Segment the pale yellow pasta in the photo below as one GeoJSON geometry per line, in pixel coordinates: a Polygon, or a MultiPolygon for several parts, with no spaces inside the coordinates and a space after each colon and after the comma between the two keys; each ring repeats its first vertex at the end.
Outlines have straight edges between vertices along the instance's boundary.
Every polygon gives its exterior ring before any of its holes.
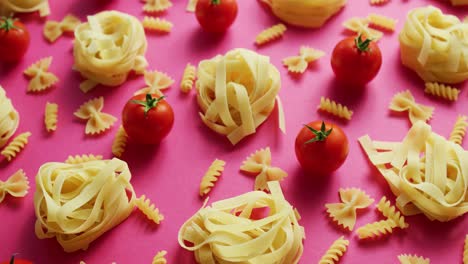
{"type": "Polygon", "coordinates": [[[300,51],[300,55],[298,56],[293,56],[283,59],[283,65],[287,67],[289,72],[296,73],[304,73],[307,68],[311,62],[315,61],[324,56],[325,54],[323,51],[314,49],[310,47],[306,46],[301,46],[300,51]]]}
{"type": "Polygon", "coordinates": [[[188,0],[187,3],[186,11],[191,12],[195,12],[195,10],[198,0],[188,0]]]}
{"type": "Polygon", "coordinates": [[[104,106],[104,99],[102,96],[97,98],[91,99],[81,105],[79,109],[74,112],[75,116],[83,120],[87,120],[85,131],[85,134],[91,134],[89,135],[99,134],[109,129],[114,124],[117,119],[113,116],[109,114],[101,112],[104,106]]]}
{"type": "Polygon", "coordinates": [[[92,89],[98,84],[109,86],[119,86],[125,82],[129,73],[133,71],[137,74],[143,74],[148,64],[144,56],[147,48],[147,43],[143,26],[138,19],[130,15],[116,11],[104,11],[92,16],[88,16],[88,21],[79,25],[75,30],[74,53],[74,67],[86,80],[80,84],[80,88],[83,92],[87,92],[92,89]]]}
{"type": "Polygon", "coordinates": [[[68,32],[74,32],[75,28],[82,22],[76,16],[69,14],[64,17],[62,21],[56,21],[50,20],[46,21],[45,26],[44,24],[43,34],[46,39],[50,42],[55,42],[63,33],[68,32]]]}
{"type": "Polygon", "coordinates": [[[214,186],[223,171],[224,171],[225,161],[221,160],[215,159],[212,163],[203,177],[200,183],[199,192],[200,196],[203,196],[208,194],[214,186]]]}
{"type": "Polygon", "coordinates": [[[76,164],[70,164],[54,162],[43,164],[40,168],[36,177],[36,191],[34,197],[34,203],[36,218],[35,231],[37,238],[42,239],[56,237],[57,241],[63,248],[65,252],[73,252],[81,249],[85,250],[95,240],[106,232],[119,224],[127,218],[133,210],[135,201],[135,193],[130,182],[131,176],[127,163],[115,158],[111,160],[97,160],[76,164]]]}
{"type": "Polygon", "coordinates": [[[51,87],[59,81],[58,77],[52,73],[48,71],[50,66],[52,62],[52,57],[46,57],[34,63],[25,70],[24,73],[27,76],[31,78],[28,85],[27,92],[40,92],[45,90],[51,87]]]}
{"type": "Polygon", "coordinates": [[[55,131],[57,129],[58,117],[58,105],[55,103],[51,103],[47,102],[45,107],[44,122],[46,130],[49,132],[55,131]]]}
{"type": "Polygon", "coordinates": [[[14,197],[24,197],[27,195],[29,188],[29,182],[23,170],[21,169],[17,171],[12,175],[4,182],[0,180],[0,204],[4,199],[6,195],[7,194],[8,194],[14,197]]]}
{"type": "Polygon", "coordinates": [[[145,3],[143,7],[143,11],[149,13],[154,13],[163,12],[167,10],[171,7],[172,7],[172,2],[169,0],[143,0],[145,3]]]}
{"type": "Polygon", "coordinates": [[[424,92],[450,101],[457,101],[460,90],[455,88],[448,85],[447,85],[436,83],[427,82],[426,84],[425,82],[425,88],[424,92]]]}
{"type": "Polygon", "coordinates": [[[34,12],[38,11],[41,17],[47,16],[50,14],[50,10],[48,0],[0,0],[0,15],[4,16],[8,16],[15,13],[27,13],[34,12]]]}
{"type": "Polygon", "coordinates": [[[165,257],[167,253],[167,251],[163,250],[161,251],[159,251],[155,256],[152,261],[152,264],[167,264],[167,261],[165,257]]]}
{"type": "Polygon", "coordinates": [[[389,106],[390,110],[398,112],[403,112],[408,111],[409,118],[412,124],[414,124],[419,121],[426,122],[431,119],[433,114],[434,109],[435,108],[416,103],[414,98],[410,91],[406,90],[407,91],[400,92],[395,94],[389,106]]]}
{"type": "Polygon", "coordinates": [[[384,34],[380,31],[375,29],[369,28],[369,23],[370,23],[369,19],[365,18],[352,17],[344,22],[343,25],[347,30],[354,32],[358,35],[360,35],[364,36],[369,39],[376,40],[380,40],[384,34]]]}
{"type": "Polygon", "coordinates": [[[399,36],[402,64],[414,71],[426,82],[437,82],[451,84],[463,82],[468,79],[468,33],[468,24],[460,21],[456,16],[443,14],[441,10],[432,6],[425,6],[427,7],[416,8],[410,11],[403,29],[399,36]]]}
{"type": "Polygon", "coordinates": [[[20,134],[13,139],[0,153],[2,155],[8,160],[6,161],[10,161],[17,156],[18,153],[22,151],[27,144],[28,143],[28,139],[31,135],[31,132],[27,132],[20,134]]]}
{"type": "Polygon", "coordinates": [[[371,25],[381,28],[388,31],[395,31],[396,27],[397,20],[383,15],[372,13],[368,15],[367,18],[371,25]]]}
{"type": "Polygon", "coordinates": [[[379,202],[377,206],[377,209],[388,219],[393,220],[397,227],[398,227],[402,229],[405,229],[409,227],[409,225],[405,220],[404,216],[402,216],[398,210],[392,205],[390,203],[384,195],[381,200],[379,202]]]}
{"type": "Polygon", "coordinates": [[[353,113],[353,111],[349,110],[348,107],[347,107],[328,98],[326,98],[322,96],[318,108],[318,110],[320,110],[336,116],[347,120],[351,120],[353,113]]]}
{"type": "Polygon", "coordinates": [[[81,155],[76,155],[74,156],[70,155],[65,161],[66,164],[78,164],[85,163],[90,161],[101,160],[103,159],[103,156],[101,155],[88,154],[85,154],[81,155]]]}
{"type": "Polygon", "coordinates": [[[255,43],[258,45],[262,45],[266,43],[270,42],[283,36],[286,30],[287,29],[285,25],[281,23],[280,23],[266,29],[261,32],[256,36],[255,43]]]}
{"type": "Polygon", "coordinates": [[[430,260],[429,258],[425,258],[421,256],[405,254],[402,254],[398,256],[398,260],[400,261],[400,264],[430,264],[430,260]]]}
{"type": "Polygon", "coordinates": [[[128,139],[128,136],[123,127],[124,126],[120,126],[115,136],[114,140],[112,144],[112,152],[114,155],[115,156],[119,158],[122,156],[125,151],[128,139]]]}
{"type": "Polygon", "coordinates": [[[389,0],[369,0],[370,4],[373,5],[380,5],[385,4],[391,1],[389,0]]]}
{"type": "Polygon", "coordinates": [[[279,182],[268,182],[271,195],[261,191],[253,191],[239,196],[216,202],[209,206],[201,208],[198,212],[184,223],[179,231],[178,240],[181,247],[194,252],[197,263],[264,263],[287,264],[297,264],[302,256],[303,250],[304,228],[299,225],[294,209],[284,198],[279,182]],[[270,209],[268,215],[261,219],[251,219],[252,211],[257,208],[266,208],[270,209]]]}
{"type": "Polygon", "coordinates": [[[468,264],[468,235],[466,235],[465,240],[464,246],[463,257],[463,264],[468,264]]]}
{"type": "Polygon", "coordinates": [[[155,94],[159,96],[161,96],[164,94],[160,91],[166,89],[170,87],[174,82],[174,80],[169,76],[165,73],[161,72],[154,70],[156,71],[145,71],[144,75],[144,79],[147,86],[141,89],[134,93],[134,95],[147,94],[155,94]]]}
{"type": "Polygon", "coordinates": [[[268,190],[268,182],[273,181],[280,181],[284,179],[288,174],[283,170],[277,167],[271,167],[271,152],[269,147],[257,150],[253,153],[244,160],[240,170],[244,172],[250,173],[256,176],[254,190],[268,190]]]}
{"type": "Polygon", "coordinates": [[[182,79],[180,84],[180,88],[182,92],[187,93],[191,90],[195,81],[196,77],[196,67],[188,63],[185,68],[183,74],[182,79]]]}
{"type": "Polygon", "coordinates": [[[272,11],[277,17],[291,25],[309,28],[319,28],[330,18],[342,9],[347,2],[347,0],[261,0],[271,7],[272,11]]]}
{"type": "Polygon", "coordinates": [[[163,33],[167,33],[171,32],[173,25],[171,22],[165,19],[145,16],[142,22],[143,27],[146,29],[150,31],[154,31],[163,33]]]}
{"type": "Polygon", "coordinates": [[[356,233],[357,232],[359,239],[365,239],[378,238],[391,234],[396,226],[395,222],[390,219],[386,219],[388,220],[383,220],[367,224],[357,229],[356,233]]]}
{"type": "Polygon", "coordinates": [[[0,84],[0,148],[4,146],[13,135],[16,131],[18,127],[20,119],[19,113],[17,111],[14,107],[10,99],[6,96],[6,92],[0,84]]]}
{"type": "Polygon", "coordinates": [[[357,209],[362,209],[366,208],[371,205],[374,201],[374,199],[370,198],[365,192],[357,188],[350,188],[344,189],[340,188],[339,192],[342,203],[329,203],[325,204],[329,217],[335,222],[347,229],[351,231],[353,230],[356,222],[356,213],[357,209]]]}
{"type": "Polygon", "coordinates": [[[465,115],[459,115],[454,125],[450,135],[449,140],[457,144],[461,145],[465,136],[468,125],[468,117],[465,115]]]}
{"type": "Polygon", "coordinates": [[[164,216],[160,213],[158,208],[156,208],[154,204],[153,205],[148,197],[147,199],[145,195],[143,195],[136,199],[135,204],[139,211],[143,213],[147,218],[156,224],[160,224],[164,219],[164,216]]]}
{"type": "Polygon", "coordinates": [[[331,264],[338,263],[340,259],[344,254],[347,251],[347,247],[349,246],[349,240],[344,239],[343,235],[341,237],[334,241],[332,245],[330,247],[318,262],[320,264],[331,264]]]}
{"type": "MultiPolygon", "coordinates": [[[[269,62],[269,57],[260,55],[252,51],[244,49],[233,49],[223,56],[219,55],[209,60],[201,61],[198,67],[198,77],[196,83],[198,104],[201,110],[200,116],[205,125],[219,134],[226,135],[230,142],[234,145],[247,136],[255,133],[257,128],[265,121],[274,109],[276,98],[281,84],[279,71],[269,62]]],[[[280,129],[285,133],[283,110],[278,103],[280,129]]]]}

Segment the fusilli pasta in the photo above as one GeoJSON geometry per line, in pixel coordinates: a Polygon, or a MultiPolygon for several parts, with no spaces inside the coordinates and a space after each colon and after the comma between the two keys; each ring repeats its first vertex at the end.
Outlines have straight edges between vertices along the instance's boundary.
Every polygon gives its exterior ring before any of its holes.
{"type": "Polygon", "coordinates": [[[391,234],[396,226],[395,222],[390,219],[386,219],[388,220],[383,220],[367,224],[357,229],[357,233],[360,240],[361,239],[378,238],[388,234],[391,234]]]}
{"type": "Polygon", "coordinates": [[[400,262],[400,264],[430,264],[430,260],[429,258],[425,258],[421,256],[405,254],[402,254],[398,256],[398,258],[400,262]]]}
{"type": "Polygon", "coordinates": [[[379,28],[389,31],[395,31],[396,27],[397,20],[386,16],[373,13],[371,14],[369,14],[367,18],[369,20],[370,24],[379,28]]]}
{"type": "Polygon", "coordinates": [[[125,151],[128,139],[128,136],[123,127],[124,126],[120,126],[115,136],[114,140],[112,144],[112,152],[114,155],[115,156],[120,158],[123,154],[125,151]]]}
{"type": "Polygon", "coordinates": [[[145,94],[155,94],[160,97],[164,94],[160,91],[166,89],[170,87],[174,82],[174,80],[169,76],[165,73],[156,70],[154,71],[145,71],[144,75],[144,79],[147,86],[141,89],[134,93],[134,95],[145,94]]]}
{"type": "Polygon", "coordinates": [[[207,195],[211,190],[214,185],[217,181],[224,169],[225,163],[225,161],[221,160],[215,159],[212,163],[203,177],[200,183],[199,193],[201,197],[202,196],[207,195]]]}
{"type": "Polygon", "coordinates": [[[167,253],[167,251],[163,250],[157,253],[153,259],[152,264],[166,264],[167,262],[166,258],[165,257],[167,253]]]}
{"type": "Polygon", "coordinates": [[[426,122],[431,119],[433,114],[434,109],[435,108],[416,103],[414,98],[410,91],[406,90],[407,91],[400,92],[394,95],[390,104],[389,109],[393,111],[400,112],[409,111],[409,118],[412,124],[414,124],[418,121],[426,122]]]}
{"type": "Polygon", "coordinates": [[[138,209],[150,220],[157,224],[159,224],[164,220],[164,216],[160,213],[158,208],[156,208],[154,204],[153,205],[148,197],[147,199],[145,195],[143,195],[136,199],[135,203],[138,209]]]}
{"type": "Polygon", "coordinates": [[[300,55],[298,56],[293,56],[283,59],[283,65],[287,67],[289,72],[296,73],[304,73],[310,63],[324,56],[325,54],[323,51],[314,49],[310,47],[306,46],[301,46],[300,51],[300,55]]]}
{"type": "Polygon", "coordinates": [[[26,132],[17,136],[1,151],[1,155],[2,155],[8,160],[6,161],[10,161],[17,156],[17,154],[23,150],[25,146],[28,142],[28,138],[31,136],[31,132],[26,132]]]}
{"type": "Polygon", "coordinates": [[[24,197],[27,195],[29,187],[29,182],[23,170],[21,168],[8,178],[6,182],[4,182],[0,180],[0,204],[4,199],[7,193],[8,194],[14,197],[24,197]]]}
{"type": "Polygon", "coordinates": [[[432,83],[428,82],[426,83],[425,84],[425,88],[424,92],[438,97],[444,99],[451,101],[457,101],[460,90],[450,86],[442,84],[436,83],[432,83]]]}
{"type": "Polygon", "coordinates": [[[143,0],[145,3],[143,7],[143,11],[149,13],[154,13],[163,12],[167,10],[171,7],[172,7],[172,2],[169,0],[143,0]]]}
{"type": "Polygon", "coordinates": [[[48,71],[50,66],[52,62],[52,57],[46,57],[34,63],[25,70],[24,73],[27,76],[31,78],[27,89],[28,92],[40,92],[45,90],[51,87],[58,82],[59,79],[52,73],[48,71]]]}
{"type": "Polygon", "coordinates": [[[10,99],[6,96],[6,92],[0,84],[0,148],[4,146],[17,130],[19,124],[20,118],[19,114],[14,107],[10,99]]]}
{"type": "Polygon", "coordinates": [[[188,63],[185,68],[183,74],[180,86],[181,91],[185,93],[187,93],[192,89],[194,82],[196,78],[196,67],[188,63]]]}
{"type": "Polygon", "coordinates": [[[468,117],[465,115],[459,115],[454,125],[450,135],[449,140],[457,144],[461,145],[463,141],[468,125],[468,121],[467,123],[468,117]]]}
{"type": "Polygon", "coordinates": [[[344,254],[347,250],[347,248],[349,245],[349,240],[344,239],[343,235],[341,237],[334,241],[333,243],[327,251],[318,262],[320,264],[331,264],[338,263],[340,259],[344,254]]]}
{"type": "Polygon", "coordinates": [[[348,107],[347,107],[328,98],[322,97],[321,96],[319,107],[318,105],[318,110],[324,111],[341,118],[343,118],[350,121],[353,114],[353,111],[349,110],[348,107]]]}
{"type": "Polygon", "coordinates": [[[408,223],[405,222],[405,219],[397,209],[392,205],[390,203],[384,195],[381,200],[379,202],[377,206],[377,208],[386,218],[391,220],[395,222],[396,226],[402,229],[405,229],[409,227],[408,223]]]}
{"type": "Polygon", "coordinates": [[[114,124],[117,119],[113,116],[109,114],[101,112],[104,106],[104,99],[102,96],[97,98],[92,99],[82,104],[78,110],[74,112],[75,116],[83,120],[87,120],[85,131],[86,134],[99,134],[109,129],[114,124]]]}
{"type": "Polygon", "coordinates": [[[262,45],[266,43],[270,42],[283,36],[286,30],[287,29],[285,25],[281,23],[280,23],[266,29],[259,33],[256,37],[255,43],[258,45],[262,45]]]}
{"type": "Polygon", "coordinates": [[[102,155],[86,154],[82,154],[84,155],[76,155],[74,156],[70,155],[65,161],[66,164],[79,164],[91,161],[100,160],[104,159],[102,155]]]}
{"type": "Polygon", "coordinates": [[[62,21],[55,21],[49,20],[45,23],[43,33],[44,37],[50,42],[55,42],[63,33],[68,32],[74,32],[75,29],[81,22],[78,18],[73,15],[69,14],[64,17],[62,21]]]}
{"type": "Polygon", "coordinates": [[[51,103],[47,102],[45,107],[44,122],[46,129],[49,132],[55,131],[57,129],[58,117],[58,105],[55,103],[51,103]]]}
{"type": "Polygon", "coordinates": [[[148,30],[153,31],[164,33],[168,33],[171,32],[173,25],[171,22],[165,19],[151,17],[145,16],[142,22],[143,27],[148,30]]]}

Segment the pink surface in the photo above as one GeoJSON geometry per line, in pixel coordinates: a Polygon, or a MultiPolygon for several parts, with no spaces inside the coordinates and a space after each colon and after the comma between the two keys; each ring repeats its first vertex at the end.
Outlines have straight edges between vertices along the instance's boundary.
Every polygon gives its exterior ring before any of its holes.
{"type": "MultiPolygon", "coordinates": [[[[84,125],[71,114],[86,100],[103,95],[105,99],[104,111],[119,117],[123,105],[135,90],[144,86],[142,77],[133,78],[118,88],[99,87],[89,94],[83,94],[78,88],[81,77],[71,70],[73,62],[71,37],[63,37],[51,46],[42,37],[43,21],[35,15],[24,16],[32,38],[30,50],[21,63],[11,67],[0,67],[0,84],[4,87],[21,115],[21,123],[17,132],[31,131],[30,145],[11,163],[0,162],[0,179],[4,180],[19,168],[24,168],[32,184],[30,194],[24,199],[7,198],[0,206],[0,260],[6,260],[14,251],[39,263],[79,263],[80,259],[92,264],[121,263],[150,263],[157,250],[167,250],[169,263],[194,263],[193,254],[182,250],[177,244],[177,233],[181,224],[201,207],[203,201],[198,196],[199,181],[213,159],[218,158],[227,161],[226,169],[211,195],[211,202],[250,191],[253,187],[253,178],[239,174],[238,169],[244,158],[258,148],[270,146],[273,154],[273,163],[290,173],[282,185],[286,198],[299,209],[306,232],[305,251],[300,263],[316,263],[332,242],[342,234],[352,242],[341,263],[397,263],[396,256],[402,253],[420,254],[430,258],[433,263],[461,263],[463,239],[468,231],[468,219],[464,216],[448,223],[431,222],[422,216],[409,217],[410,228],[376,242],[359,242],[354,233],[344,232],[334,226],[324,212],[324,203],[338,201],[337,191],[341,187],[360,187],[377,200],[384,194],[394,199],[382,178],[368,163],[356,141],[358,137],[368,133],[373,139],[388,140],[401,140],[410,126],[406,117],[391,115],[387,108],[392,94],[410,88],[418,102],[435,106],[436,110],[431,124],[436,132],[448,136],[457,114],[468,114],[467,91],[463,89],[458,102],[452,104],[442,103],[423,94],[423,82],[400,65],[397,33],[386,34],[380,43],[384,62],[380,73],[363,94],[344,93],[345,88],[335,83],[329,62],[332,48],[343,36],[341,22],[353,16],[364,16],[373,11],[399,19],[398,31],[403,25],[407,11],[414,7],[433,4],[448,12],[461,16],[468,13],[466,8],[454,8],[437,1],[394,1],[382,7],[370,7],[367,0],[350,2],[345,9],[319,30],[288,29],[283,39],[261,48],[255,48],[253,41],[257,33],[278,21],[256,1],[239,1],[240,11],[237,20],[229,32],[216,39],[201,31],[192,13],[185,13],[186,1],[176,0],[173,7],[163,16],[175,24],[172,34],[163,36],[148,34],[149,49],[146,56],[150,64],[149,68],[166,72],[176,80],[176,84],[166,94],[175,111],[176,121],[172,133],[159,147],[144,149],[129,145],[124,157],[133,173],[132,182],[138,194],[145,194],[155,202],[166,218],[157,228],[136,211],[126,221],[91,244],[89,250],[66,254],[54,239],[38,240],[34,233],[33,193],[35,188],[34,177],[40,165],[50,161],[63,161],[71,154],[101,154],[111,159],[111,144],[120,121],[106,134],[95,137],[84,136],[84,125]],[[182,95],[177,86],[187,61],[196,64],[202,59],[209,58],[237,47],[249,48],[271,57],[272,63],[278,67],[282,76],[282,88],[280,92],[286,114],[287,136],[282,135],[277,127],[277,113],[273,114],[257,132],[233,148],[226,139],[207,129],[199,119],[194,93],[182,95]],[[355,113],[350,123],[340,123],[350,139],[350,154],[342,168],[326,180],[318,181],[303,175],[295,159],[293,143],[302,124],[327,117],[316,112],[316,105],[324,94],[348,105],[355,113]],[[54,57],[51,71],[57,74],[61,81],[54,89],[39,95],[26,94],[27,79],[22,75],[22,70],[38,59],[50,55],[54,57]],[[292,78],[281,64],[282,58],[296,54],[303,43],[325,51],[327,55],[300,78],[292,78]],[[59,103],[59,117],[58,130],[52,134],[46,133],[43,124],[43,112],[46,101],[59,103]]],[[[84,20],[86,16],[103,10],[116,9],[143,18],[142,3],[135,1],[90,1],[71,0],[67,1],[51,1],[51,19],[61,19],[67,12],[77,14],[84,20]]],[[[357,227],[382,217],[373,209],[358,213],[357,227]]]]}

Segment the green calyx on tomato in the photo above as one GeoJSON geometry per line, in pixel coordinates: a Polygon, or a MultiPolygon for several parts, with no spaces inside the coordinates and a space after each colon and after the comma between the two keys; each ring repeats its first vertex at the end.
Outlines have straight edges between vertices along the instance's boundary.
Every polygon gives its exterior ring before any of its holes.
{"type": "Polygon", "coordinates": [[[373,41],[372,39],[368,39],[362,40],[362,36],[360,34],[359,36],[355,38],[355,44],[359,52],[368,52],[369,50],[369,46],[372,41],[373,41]]]}
{"type": "Polygon", "coordinates": [[[138,104],[144,106],[144,113],[146,117],[148,113],[151,109],[152,109],[156,107],[159,102],[165,98],[166,98],[166,96],[162,96],[158,98],[154,97],[152,97],[152,95],[148,93],[147,95],[146,93],[146,101],[138,100],[131,100],[132,103],[138,104]]]}
{"type": "Polygon", "coordinates": [[[11,30],[12,29],[17,29],[19,28],[15,26],[14,23],[16,19],[15,19],[11,17],[6,17],[2,16],[0,19],[0,30],[2,29],[6,31],[7,32],[11,30]]]}
{"type": "Polygon", "coordinates": [[[221,4],[221,0],[211,0],[211,4],[213,5],[217,5],[221,4]]]}
{"type": "Polygon", "coordinates": [[[315,137],[305,142],[304,144],[308,144],[319,141],[325,141],[328,136],[332,133],[333,129],[333,128],[328,129],[330,130],[326,130],[325,122],[323,121],[322,120],[321,129],[319,130],[317,130],[307,125],[303,125],[309,129],[315,136],[315,137]]]}

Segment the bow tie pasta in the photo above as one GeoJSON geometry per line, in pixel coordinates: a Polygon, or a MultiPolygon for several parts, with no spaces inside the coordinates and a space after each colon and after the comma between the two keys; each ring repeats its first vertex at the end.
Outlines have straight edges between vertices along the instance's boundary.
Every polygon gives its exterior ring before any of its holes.
{"type": "Polygon", "coordinates": [[[48,0],[0,0],[0,15],[8,16],[12,13],[26,13],[39,11],[40,16],[42,17],[46,16],[50,14],[50,10],[48,0]]]}
{"type": "Polygon", "coordinates": [[[16,131],[18,127],[20,118],[18,113],[14,107],[10,99],[6,96],[6,92],[0,84],[0,148],[4,146],[16,131]]]}
{"type": "Polygon", "coordinates": [[[457,17],[450,15],[444,15],[441,10],[432,6],[412,9],[408,15],[404,27],[399,36],[402,64],[413,70],[426,82],[437,82],[453,84],[462,82],[468,79],[468,23],[462,23],[457,17]]]}

